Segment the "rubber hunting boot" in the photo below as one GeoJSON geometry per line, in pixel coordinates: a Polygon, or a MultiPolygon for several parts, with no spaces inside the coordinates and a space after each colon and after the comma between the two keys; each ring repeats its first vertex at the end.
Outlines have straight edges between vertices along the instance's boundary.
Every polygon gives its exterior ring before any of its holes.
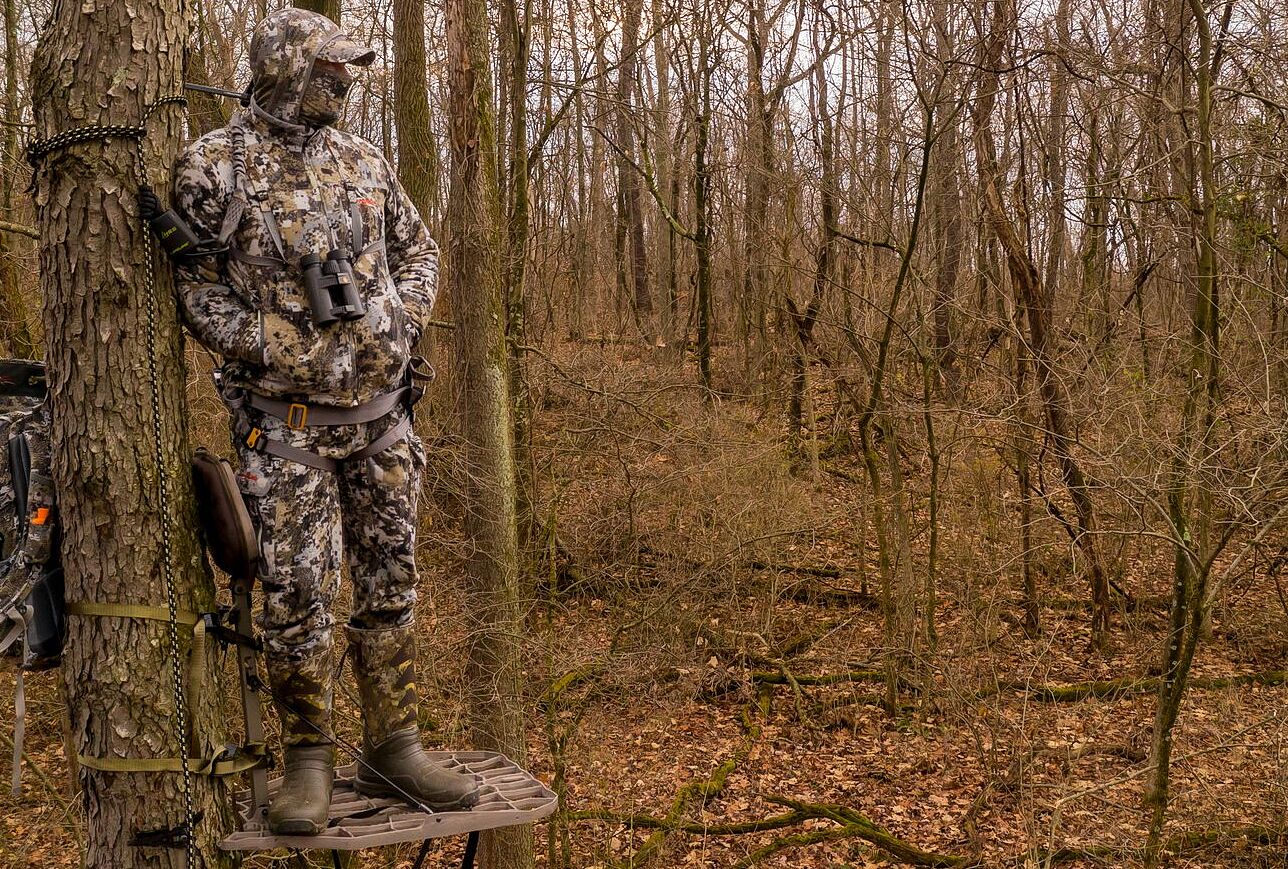
{"type": "Polygon", "coordinates": [[[465,809],[478,801],[478,786],[475,776],[445,769],[430,759],[421,742],[417,720],[418,697],[415,682],[415,658],[414,625],[400,628],[369,630],[347,627],[354,669],[363,703],[364,736],[362,758],[354,783],[357,790],[365,795],[403,797],[399,790],[435,810],[465,809]]]}
{"type": "Polygon", "coordinates": [[[325,829],[329,816],[334,774],[334,752],[331,727],[330,652],[329,646],[325,653],[315,655],[298,664],[268,659],[268,672],[281,722],[284,751],[284,773],[280,787],[270,803],[268,817],[270,829],[277,835],[316,835],[325,829]]]}

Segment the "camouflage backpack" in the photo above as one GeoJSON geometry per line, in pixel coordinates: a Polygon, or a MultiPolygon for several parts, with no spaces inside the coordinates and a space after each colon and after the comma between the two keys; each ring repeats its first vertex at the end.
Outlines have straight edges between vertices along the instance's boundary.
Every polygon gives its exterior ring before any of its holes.
{"type": "Polygon", "coordinates": [[[58,665],[63,637],[62,576],[57,544],[58,533],[50,475],[49,415],[45,400],[45,376],[43,363],[18,360],[0,360],[0,487],[0,652],[23,640],[24,653],[23,668],[31,671],[58,665]]]}

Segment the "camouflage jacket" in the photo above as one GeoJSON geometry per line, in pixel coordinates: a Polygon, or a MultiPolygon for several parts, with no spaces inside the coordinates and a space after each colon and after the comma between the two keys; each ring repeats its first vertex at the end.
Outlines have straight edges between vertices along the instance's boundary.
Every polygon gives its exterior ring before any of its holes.
{"type": "Polygon", "coordinates": [[[315,59],[338,43],[352,47],[353,42],[327,19],[297,10],[282,10],[261,22],[251,46],[253,98],[249,107],[236,113],[228,126],[209,133],[187,147],[174,167],[174,208],[202,238],[218,238],[230,247],[226,255],[191,259],[176,266],[178,291],[188,326],[201,342],[225,358],[224,382],[262,394],[352,407],[397,387],[432,308],[437,291],[438,249],[387,161],[370,142],[329,126],[311,127],[299,124],[300,105],[315,59]],[[349,250],[366,317],[318,327],[313,322],[298,262],[306,254],[326,255],[333,247],[349,250]]]}

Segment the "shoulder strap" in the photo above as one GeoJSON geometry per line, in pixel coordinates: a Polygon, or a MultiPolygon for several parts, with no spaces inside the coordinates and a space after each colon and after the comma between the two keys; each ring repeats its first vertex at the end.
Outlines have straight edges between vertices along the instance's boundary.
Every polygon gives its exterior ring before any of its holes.
{"type": "Polygon", "coordinates": [[[251,197],[254,192],[247,172],[245,129],[235,120],[230,125],[232,141],[233,192],[226,209],[218,238],[219,243],[227,247],[231,257],[252,265],[278,265],[285,262],[285,248],[278,228],[270,209],[264,207],[259,196],[251,197]],[[232,238],[240,224],[245,212],[251,205],[253,200],[258,201],[269,233],[279,253],[281,258],[254,256],[243,251],[232,243],[232,238]]]}

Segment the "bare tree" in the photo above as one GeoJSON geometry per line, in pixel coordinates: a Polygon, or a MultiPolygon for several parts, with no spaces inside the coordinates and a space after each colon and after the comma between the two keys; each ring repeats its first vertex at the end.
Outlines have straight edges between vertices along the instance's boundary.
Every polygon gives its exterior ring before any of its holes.
{"type": "MultiPolygon", "coordinates": [[[[53,472],[64,535],[62,549],[67,599],[76,604],[166,606],[168,576],[179,611],[212,611],[214,592],[198,551],[186,429],[182,335],[167,271],[154,253],[150,260],[134,199],[144,169],[152,185],[164,189],[182,125],[175,106],[153,107],[179,82],[185,18],[180,4],[164,2],[137,7],[102,1],[93,7],[58,5],[38,45],[32,71],[36,134],[42,139],[89,124],[127,126],[145,123],[149,134],[139,159],[131,139],[103,136],[45,152],[35,178],[53,424],[53,472]]],[[[218,690],[197,698],[183,716],[186,687],[179,678],[191,645],[190,626],[168,631],[164,620],[131,617],[72,616],[62,670],[88,825],[87,867],[183,866],[183,850],[144,850],[131,842],[139,833],[172,831],[201,816],[190,850],[201,866],[229,865],[215,844],[231,822],[230,802],[219,784],[190,772],[102,772],[103,763],[199,757],[222,743],[218,690]]],[[[213,669],[203,684],[215,685],[213,669]]]]}
{"type": "MultiPolygon", "coordinates": [[[[502,751],[521,764],[526,758],[519,641],[523,631],[516,517],[512,413],[505,333],[504,240],[497,170],[497,147],[486,3],[481,0],[450,0],[446,7],[451,106],[451,185],[447,216],[449,288],[455,302],[458,406],[465,449],[463,530],[471,552],[465,565],[469,581],[470,650],[468,671],[473,741],[477,747],[502,751]]],[[[524,827],[487,832],[482,839],[482,863],[498,869],[529,869],[534,863],[532,829],[524,827]]]]}

